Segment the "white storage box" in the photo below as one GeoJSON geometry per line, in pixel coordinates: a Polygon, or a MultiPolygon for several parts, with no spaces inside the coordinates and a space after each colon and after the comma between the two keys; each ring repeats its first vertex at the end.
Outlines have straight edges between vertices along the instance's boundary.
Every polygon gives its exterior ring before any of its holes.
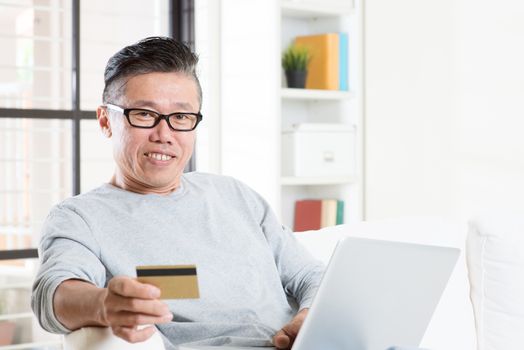
{"type": "Polygon", "coordinates": [[[292,130],[283,131],[282,136],[282,176],[309,177],[338,176],[353,176],[355,172],[355,127],[351,125],[341,124],[335,124],[304,123],[294,125],[292,130]]]}

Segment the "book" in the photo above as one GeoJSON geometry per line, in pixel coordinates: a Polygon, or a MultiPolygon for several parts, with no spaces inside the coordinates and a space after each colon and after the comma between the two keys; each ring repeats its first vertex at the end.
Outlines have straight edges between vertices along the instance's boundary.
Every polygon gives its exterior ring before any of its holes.
{"type": "Polygon", "coordinates": [[[339,225],[344,223],[344,201],[341,200],[337,200],[336,220],[336,225],[339,225]]]}
{"type": "Polygon", "coordinates": [[[293,231],[297,232],[301,232],[311,230],[317,230],[321,228],[321,222],[322,200],[316,200],[308,199],[306,200],[299,200],[295,202],[294,225],[293,231]]]}
{"type": "Polygon", "coordinates": [[[307,89],[315,89],[338,90],[340,86],[339,77],[339,54],[339,43],[340,39],[338,33],[328,33],[324,34],[303,36],[299,36],[295,38],[295,45],[305,47],[307,47],[311,55],[311,60],[308,65],[307,71],[306,86],[307,89]]]}
{"type": "Polygon", "coordinates": [[[333,199],[324,199],[323,201],[322,199],[321,218],[321,228],[332,226],[336,226],[337,212],[337,200],[333,199]]]}
{"type": "Polygon", "coordinates": [[[349,74],[349,51],[348,34],[341,32],[339,35],[339,90],[344,91],[349,91],[348,72],[349,74]]]}
{"type": "Polygon", "coordinates": [[[293,231],[296,232],[301,232],[311,230],[317,230],[326,227],[342,224],[344,220],[344,201],[333,199],[307,199],[303,200],[299,200],[295,202],[294,224],[293,231]]]}

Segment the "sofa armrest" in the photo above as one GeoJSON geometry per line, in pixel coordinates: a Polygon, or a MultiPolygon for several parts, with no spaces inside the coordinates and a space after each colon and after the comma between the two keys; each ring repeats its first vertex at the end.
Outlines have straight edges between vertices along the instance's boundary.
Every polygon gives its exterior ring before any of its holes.
{"type": "Polygon", "coordinates": [[[153,336],[144,342],[136,343],[130,343],[114,335],[109,327],[85,327],[64,336],[64,350],[165,350],[164,344],[161,336],[157,330],[153,336]]]}
{"type": "Polygon", "coordinates": [[[473,304],[479,349],[488,350],[502,349],[507,350],[513,350],[522,349],[524,342],[524,213],[514,213],[509,211],[502,213],[494,212],[482,215],[470,221],[467,243],[467,260],[471,290],[470,295],[473,304]]]}

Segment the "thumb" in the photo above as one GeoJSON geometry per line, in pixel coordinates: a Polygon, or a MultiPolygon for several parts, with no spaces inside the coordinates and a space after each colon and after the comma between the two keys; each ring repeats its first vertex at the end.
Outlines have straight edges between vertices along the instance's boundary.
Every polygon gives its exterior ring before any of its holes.
{"type": "Polygon", "coordinates": [[[278,349],[286,349],[290,348],[291,343],[291,339],[290,337],[284,329],[280,329],[275,335],[273,339],[273,342],[274,346],[278,349]]]}

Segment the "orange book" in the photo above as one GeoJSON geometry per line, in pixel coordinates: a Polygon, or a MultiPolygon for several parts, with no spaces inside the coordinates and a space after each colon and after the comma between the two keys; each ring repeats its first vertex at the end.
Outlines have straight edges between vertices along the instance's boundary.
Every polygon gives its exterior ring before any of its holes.
{"type": "Polygon", "coordinates": [[[321,222],[322,200],[299,200],[295,202],[294,228],[294,232],[299,232],[311,230],[317,230],[321,228],[321,222]]]}
{"type": "Polygon", "coordinates": [[[339,66],[339,33],[328,33],[326,34],[304,36],[299,36],[295,38],[295,45],[300,46],[307,47],[311,55],[311,60],[308,66],[308,71],[306,81],[306,89],[317,89],[338,90],[340,85],[339,66]]]}

